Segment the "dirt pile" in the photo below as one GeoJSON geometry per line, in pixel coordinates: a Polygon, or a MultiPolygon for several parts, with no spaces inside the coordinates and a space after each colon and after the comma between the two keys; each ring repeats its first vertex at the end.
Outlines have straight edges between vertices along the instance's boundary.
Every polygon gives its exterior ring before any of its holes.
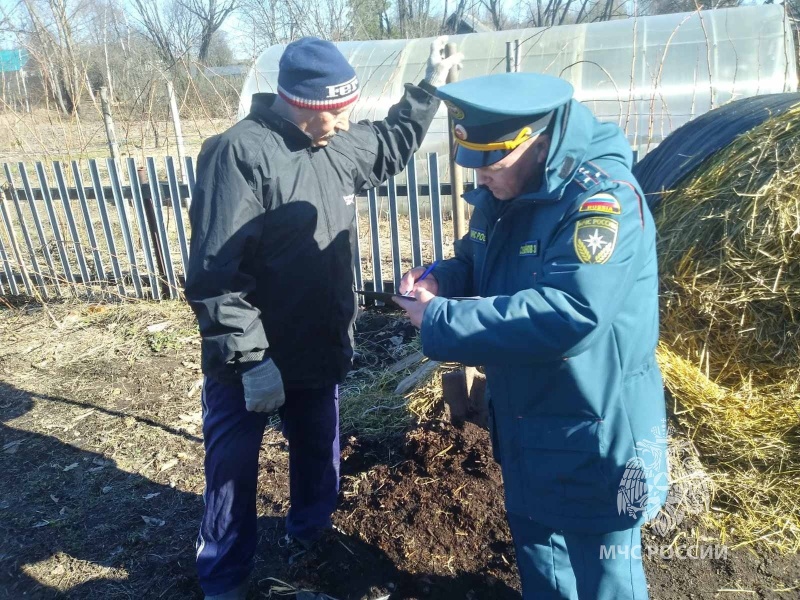
{"type": "Polygon", "coordinates": [[[365,447],[355,438],[350,439],[343,454],[341,503],[334,520],[341,532],[327,536],[323,543],[297,563],[293,571],[302,578],[305,589],[322,589],[338,599],[379,597],[440,599],[453,598],[518,598],[518,580],[512,543],[505,518],[500,470],[492,458],[488,433],[467,422],[462,429],[440,421],[430,421],[408,432],[399,444],[365,447]]]}

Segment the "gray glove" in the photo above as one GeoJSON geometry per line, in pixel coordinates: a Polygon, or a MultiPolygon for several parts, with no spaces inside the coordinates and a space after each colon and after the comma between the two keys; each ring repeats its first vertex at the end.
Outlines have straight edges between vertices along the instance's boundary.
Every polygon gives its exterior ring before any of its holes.
{"type": "Polygon", "coordinates": [[[444,52],[448,37],[446,36],[439,36],[431,45],[431,52],[426,69],[425,81],[434,87],[438,87],[446,83],[447,75],[452,67],[456,67],[461,68],[464,55],[460,52],[445,58],[444,52]]]}
{"type": "Polygon", "coordinates": [[[285,396],[281,374],[272,359],[267,359],[256,366],[242,374],[242,378],[246,407],[248,411],[268,413],[274,412],[284,404],[285,396]]]}

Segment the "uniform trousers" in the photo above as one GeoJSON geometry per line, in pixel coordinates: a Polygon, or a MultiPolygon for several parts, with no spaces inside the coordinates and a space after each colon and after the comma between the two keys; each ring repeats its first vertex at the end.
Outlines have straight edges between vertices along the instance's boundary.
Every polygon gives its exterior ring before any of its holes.
{"type": "Polygon", "coordinates": [[[641,558],[641,530],[639,526],[632,529],[601,534],[572,533],[554,530],[539,524],[527,517],[508,513],[508,519],[514,543],[521,580],[523,600],[648,600],[648,591],[641,558]]]}

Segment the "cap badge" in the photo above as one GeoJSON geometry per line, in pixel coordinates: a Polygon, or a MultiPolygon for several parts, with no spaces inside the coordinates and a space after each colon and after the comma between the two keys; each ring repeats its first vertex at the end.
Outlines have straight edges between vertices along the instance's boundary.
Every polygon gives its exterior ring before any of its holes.
{"type": "Polygon", "coordinates": [[[461,120],[465,118],[465,113],[456,105],[449,101],[444,101],[450,115],[455,119],[461,120]]]}

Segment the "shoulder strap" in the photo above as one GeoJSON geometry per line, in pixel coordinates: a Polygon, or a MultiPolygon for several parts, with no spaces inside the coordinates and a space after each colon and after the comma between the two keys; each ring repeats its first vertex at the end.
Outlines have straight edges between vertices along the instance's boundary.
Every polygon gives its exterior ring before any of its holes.
{"type": "Polygon", "coordinates": [[[587,191],[604,183],[611,180],[610,176],[601,169],[591,162],[585,162],[579,166],[573,179],[574,183],[584,190],[587,191]]]}
{"type": "Polygon", "coordinates": [[[627,181],[614,179],[601,168],[592,162],[588,161],[579,166],[571,183],[576,185],[582,191],[578,194],[584,198],[593,196],[595,188],[603,186],[603,189],[597,191],[604,191],[606,183],[627,185],[633,192],[637,198],[640,217],[642,227],[644,227],[643,201],[642,196],[634,185],[627,181]]]}

